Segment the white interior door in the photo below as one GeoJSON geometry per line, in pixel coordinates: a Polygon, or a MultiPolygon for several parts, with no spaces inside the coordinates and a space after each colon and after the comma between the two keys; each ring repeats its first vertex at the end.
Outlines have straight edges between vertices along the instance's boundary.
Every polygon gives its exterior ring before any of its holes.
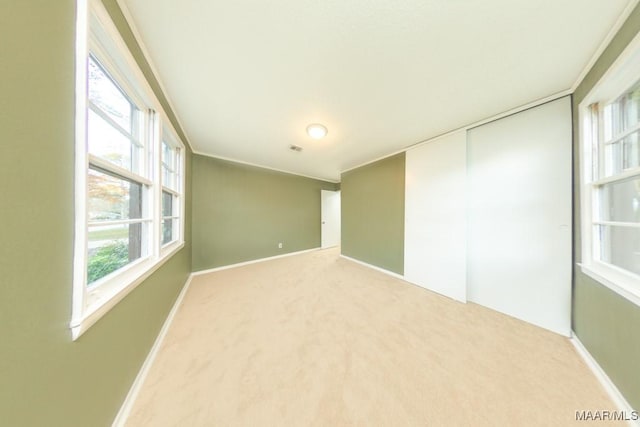
{"type": "Polygon", "coordinates": [[[340,245],[341,227],[341,211],[340,204],[341,200],[340,195],[340,191],[335,191],[321,190],[321,247],[326,248],[340,245]]]}
{"type": "Polygon", "coordinates": [[[571,140],[572,136],[570,98],[566,97],[470,130],[467,136],[468,179],[467,296],[469,300],[564,335],[570,336],[571,276],[571,140]]]}
{"type": "Polygon", "coordinates": [[[462,302],[466,301],[466,131],[461,131],[410,150],[406,152],[405,201],[405,280],[462,302]]]}

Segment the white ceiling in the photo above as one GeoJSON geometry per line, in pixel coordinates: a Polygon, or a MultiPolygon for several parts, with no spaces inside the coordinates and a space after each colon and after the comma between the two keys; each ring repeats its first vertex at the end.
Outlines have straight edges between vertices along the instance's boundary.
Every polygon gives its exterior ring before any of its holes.
{"type": "Polygon", "coordinates": [[[290,172],[338,181],[341,171],[452,130],[571,88],[628,6],[637,0],[232,0],[122,0],[195,151],[290,172]],[[326,125],[330,134],[320,142],[307,137],[305,127],[314,121],[326,125]],[[304,148],[300,154],[289,150],[290,143],[304,148]]]}

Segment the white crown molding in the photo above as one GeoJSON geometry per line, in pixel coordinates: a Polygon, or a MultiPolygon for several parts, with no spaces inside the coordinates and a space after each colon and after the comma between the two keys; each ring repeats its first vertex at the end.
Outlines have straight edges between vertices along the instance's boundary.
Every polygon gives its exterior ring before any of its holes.
{"type": "Polygon", "coordinates": [[[336,184],[341,181],[337,180],[309,175],[299,173],[287,170],[275,168],[259,164],[244,161],[233,158],[226,157],[214,155],[200,151],[192,150],[194,154],[206,157],[220,160],[227,161],[249,166],[256,167],[264,169],[298,176],[332,183],[336,184]]]}
{"type": "Polygon", "coordinates": [[[410,150],[418,147],[438,140],[459,132],[469,130],[500,119],[556,100],[573,94],[571,90],[568,89],[551,95],[514,108],[498,114],[472,123],[435,136],[408,146],[385,155],[378,157],[374,159],[348,168],[341,171],[341,174],[376,162],[384,159],[410,150]]]}

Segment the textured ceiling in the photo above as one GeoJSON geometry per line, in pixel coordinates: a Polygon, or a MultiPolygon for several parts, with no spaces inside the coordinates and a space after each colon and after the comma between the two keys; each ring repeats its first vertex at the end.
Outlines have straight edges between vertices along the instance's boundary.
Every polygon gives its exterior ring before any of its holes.
{"type": "Polygon", "coordinates": [[[205,154],[336,181],[343,170],[466,125],[571,88],[630,3],[637,0],[321,0],[225,1],[209,0],[120,0],[133,22],[195,151],[205,154]],[[326,138],[317,142],[304,133],[308,123],[320,122],[330,130],[326,138]],[[291,143],[304,148],[299,154],[288,149],[291,143]]]}

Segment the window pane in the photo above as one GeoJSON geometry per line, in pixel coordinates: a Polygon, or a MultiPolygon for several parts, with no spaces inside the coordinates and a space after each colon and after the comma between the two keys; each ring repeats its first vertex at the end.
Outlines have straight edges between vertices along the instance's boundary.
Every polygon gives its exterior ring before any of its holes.
{"type": "Polygon", "coordinates": [[[612,128],[612,136],[616,136],[625,130],[624,126],[623,117],[623,105],[619,102],[617,102],[612,105],[611,111],[612,123],[611,122],[612,128]]]}
{"type": "Polygon", "coordinates": [[[628,222],[640,222],[640,178],[635,177],[620,181],[603,185],[600,190],[601,220],[605,221],[628,222]]]}
{"type": "Polygon", "coordinates": [[[144,235],[146,235],[148,225],[141,223],[127,224],[90,227],[88,234],[88,252],[87,275],[87,284],[90,284],[140,258],[143,254],[142,246],[144,235]]]}
{"type": "Polygon", "coordinates": [[[605,176],[610,176],[622,172],[622,168],[623,162],[622,155],[621,142],[617,142],[615,143],[606,145],[605,150],[605,176]]]}
{"type": "Polygon", "coordinates": [[[636,126],[640,123],[640,83],[637,84],[622,96],[612,103],[605,106],[603,119],[605,123],[604,130],[604,140],[608,141],[620,134],[636,126]]]}
{"type": "Polygon", "coordinates": [[[613,138],[613,127],[612,123],[613,109],[612,104],[604,105],[603,111],[604,133],[604,141],[608,141],[613,138]]]}
{"type": "Polygon", "coordinates": [[[88,67],[88,91],[90,100],[106,113],[129,133],[133,133],[132,124],[134,107],[129,100],[93,57],[90,56],[88,67]]]}
{"type": "Polygon", "coordinates": [[[639,139],[639,135],[637,131],[623,139],[623,168],[626,169],[632,168],[640,166],[639,139]]]}
{"type": "Polygon", "coordinates": [[[640,229],[628,227],[602,225],[596,226],[596,235],[600,236],[600,260],[606,262],[636,274],[640,274],[640,229]]]}
{"type": "Polygon", "coordinates": [[[637,85],[629,91],[620,101],[623,111],[622,113],[623,117],[622,122],[625,130],[637,125],[640,121],[640,85],[637,85]]]}
{"type": "Polygon", "coordinates": [[[177,191],[177,171],[178,149],[163,141],[162,144],[162,181],[164,186],[177,191]]]}
{"type": "Polygon", "coordinates": [[[175,149],[170,146],[170,145],[163,141],[162,144],[162,160],[170,169],[174,169],[175,164],[174,157],[174,151],[175,149]]]}
{"type": "Polygon", "coordinates": [[[136,173],[140,173],[140,148],[132,143],[130,139],[125,136],[113,127],[93,111],[89,110],[88,115],[88,148],[90,153],[121,167],[136,173]]]}
{"type": "Polygon", "coordinates": [[[621,103],[617,101],[605,106],[604,113],[605,128],[604,129],[605,133],[604,137],[606,142],[607,141],[613,138],[624,130],[621,111],[621,103]]]}
{"type": "Polygon", "coordinates": [[[89,169],[88,180],[88,212],[90,221],[132,219],[142,218],[142,185],[138,183],[119,178],[113,176],[94,169],[89,169]]]}
{"type": "Polygon", "coordinates": [[[163,245],[168,243],[174,240],[174,220],[170,219],[164,219],[162,222],[162,243],[163,245]]]}
{"type": "Polygon", "coordinates": [[[163,164],[162,170],[163,170],[162,178],[163,186],[170,188],[175,190],[175,175],[172,171],[171,173],[163,164]]]}
{"type": "Polygon", "coordinates": [[[162,194],[162,216],[164,217],[173,216],[173,195],[170,193],[163,191],[162,194]]]}

